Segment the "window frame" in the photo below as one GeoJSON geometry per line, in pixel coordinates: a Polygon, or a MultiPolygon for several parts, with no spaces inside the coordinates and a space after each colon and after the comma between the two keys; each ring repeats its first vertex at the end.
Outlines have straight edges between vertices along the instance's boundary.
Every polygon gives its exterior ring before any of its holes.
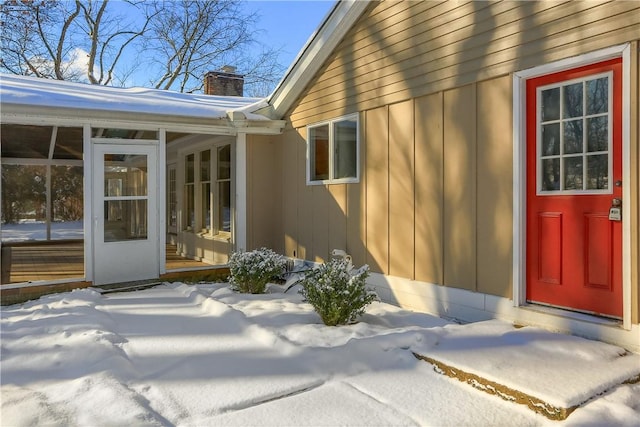
{"type": "MultiPolygon", "coordinates": [[[[228,240],[231,236],[231,231],[220,230],[217,226],[218,222],[218,204],[220,200],[217,182],[218,168],[218,154],[221,148],[228,146],[233,153],[233,144],[229,143],[220,144],[219,143],[202,145],[180,152],[180,162],[184,170],[183,177],[185,181],[183,184],[186,190],[187,185],[192,185],[194,193],[194,218],[195,228],[189,229],[189,221],[187,213],[187,200],[186,193],[181,204],[184,214],[180,232],[187,233],[209,238],[217,238],[228,240]],[[209,183],[210,203],[210,227],[207,229],[202,206],[205,185],[209,183]],[[202,152],[210,152],[209,161],[209,181],[202,180],[202,152]],[[186,161],[189,156],[193,156],[194,160],[194,182],[187,184],[186,180],[187,176],[186,165],[186,161]]],[[[233,192],[229,195],[232,211],[233,209],[233,192]]],[[[231,220],[230,230],[233,230],[233,214],[231,220]]],[[[229,166],[233,168],[233,161],[229,166]]]]}
{"type": "Polygon", "coordinates": [[[354,113],[332,119],[314,123],[307,125],[307,131],[306,140],[307,144],[306,163],[306,185],[313,185],[360,183],[360,117],[359,113],[354,113]],[[335,178],[335,169],[336,149],[335,132],[336,124],[346,121],[355,121],[356,127],[355,145],[356,143],[355,154],[355,177],[335,178]],[[328,126],[328,165],[329,175],[328,179],[312,179],[312,158],[313,160],[312,151],[315,146],[312,142],[311,138],[312,130],[324,126],[328,126]]]}
{"type": "MultiPolygon", "coordinates": [[[[542,151],[542,125],[551,121],[543,122],[541,115],[542,91],[558,88],[561,94],[560,105],[562,105],[563,87],[578,83],[584,84],[588,81],[606,77],[608,81],[608,110],[606,114],[597,114],[589,115],[585,110],[580,117],[584,122],[592,116],[607,117],[608,123],[607,135],[608,176],[611,177],[613,166],[613,160],[611,155],[613,140],[613,129],[611,125],[613,117],[613,87],[612,82],[613,72],[604,72],[581,78],[567,80],[542,86],[536,89],[536,196],[545,196],[582,195],[612,194],[613,190],[611,179],[608,180],[607,188],[599,189],[588,189],[584,188],[586,184],[585,176],[586,172],[586,158],[591,155],[603,154],[599,152],[589,153],[586,147],[587,141],[586,135],[588,131],[587,126],[583,126],[583,151],[574,155],[564,153],[562,129],[562,124],[574,119],[561,117],[551,122],[558,122],[561,126],[559,146],[559,156],[543,156],[542,151]],[[583,189],[564,189],[564,159],[573,157],[583,158],[583,189]],[[543,190],[543,159],[551,157],[557,157],[560,161],[560,190],[543,190]]],[[[583,105],[587,102],[583,98],[583,105]]]]}

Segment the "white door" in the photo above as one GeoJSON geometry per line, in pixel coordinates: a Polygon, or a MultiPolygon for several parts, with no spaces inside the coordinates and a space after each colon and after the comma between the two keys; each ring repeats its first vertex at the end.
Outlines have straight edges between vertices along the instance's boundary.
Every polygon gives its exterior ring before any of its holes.
{"type": "Polygon", "coordinates": [[[94,284],[98,285],[155,278],[159,277],[159,236],[158,232],[157,161],[158,154],[156,146],[134,146],[103,144],[95,144],[93,161],[94,181],[93,195],[94,219],[94,284]]]}

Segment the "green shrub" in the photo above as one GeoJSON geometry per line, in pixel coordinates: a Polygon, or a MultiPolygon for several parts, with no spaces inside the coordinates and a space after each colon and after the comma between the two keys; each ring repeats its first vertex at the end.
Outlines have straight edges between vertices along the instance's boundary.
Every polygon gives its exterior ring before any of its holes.
{"type": "Polygon", "coordinates": [[[266,284],[271,280],[284,272],[286,264],[286,258],[266,248],[262,248],[249,252],[235,252],[230,256],[229,265],[230,272],[229,281],[231,288],[238,292],[256,294],[264,293],[266,289],[266,284]]]}
{"type": "Polygon", "coordinates": [[[358,317],[364,313],[366,306],[377,299],[377,294],[365,288],[365,282],[369,273],[366,265],[357,270],[351,271],[351,263],[345,260],[333,259],[308,273],[301,282],[302,288],[300,292],[303,296],[314,308],[326,325],[331,326],[353,323],[358,317]]]}

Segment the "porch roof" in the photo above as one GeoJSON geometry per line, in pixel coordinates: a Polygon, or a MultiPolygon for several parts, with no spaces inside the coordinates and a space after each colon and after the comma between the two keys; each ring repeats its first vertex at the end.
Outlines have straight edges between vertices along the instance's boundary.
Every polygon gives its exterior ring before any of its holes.
{"type": "Polygon", "coordinates": [[[185,123],[190,122],[199,125],[207,123],[216,126],[240,127],[255,126],[274,127],[274,121],[266,116],[252,112],[267,105],[266,99],[254,98],[181,93],[163,90],[144,88],[120,88],[30,77],[0,74],[0,99],[3,115],[14,113],[35,116],[40,114],[50,116],[70,116],[80,118],[93,117],[97,119],[106,118],[112,119],[125,118],[130,121],[154,121],[165,122],[169,125],[173,122],[185,123]]]}

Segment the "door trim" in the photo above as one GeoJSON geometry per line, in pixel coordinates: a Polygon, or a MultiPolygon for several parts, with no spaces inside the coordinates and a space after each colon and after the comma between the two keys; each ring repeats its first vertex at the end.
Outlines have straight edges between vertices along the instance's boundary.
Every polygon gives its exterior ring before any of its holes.
{"type": "MultiPolygon", "coordinates": [[[[623,200],[631,200],[630,147],[631,65],[631,44],[627,43],[574,57],[565,59],[514,73],[513,81],[513,189],[513,303],[515,307],[526,305],[526,225],[527,221],[526,196],[526,81],[532,78],[616,58],[622,58],[622,123],[623,189],[623,200]]],[[[622,215],[627,220],[623,221],[622,263],[623,267],[622,281],[623,291],[623,329],[631,330],[631,220],[631,203],[624,203],[622,215]]]]}

